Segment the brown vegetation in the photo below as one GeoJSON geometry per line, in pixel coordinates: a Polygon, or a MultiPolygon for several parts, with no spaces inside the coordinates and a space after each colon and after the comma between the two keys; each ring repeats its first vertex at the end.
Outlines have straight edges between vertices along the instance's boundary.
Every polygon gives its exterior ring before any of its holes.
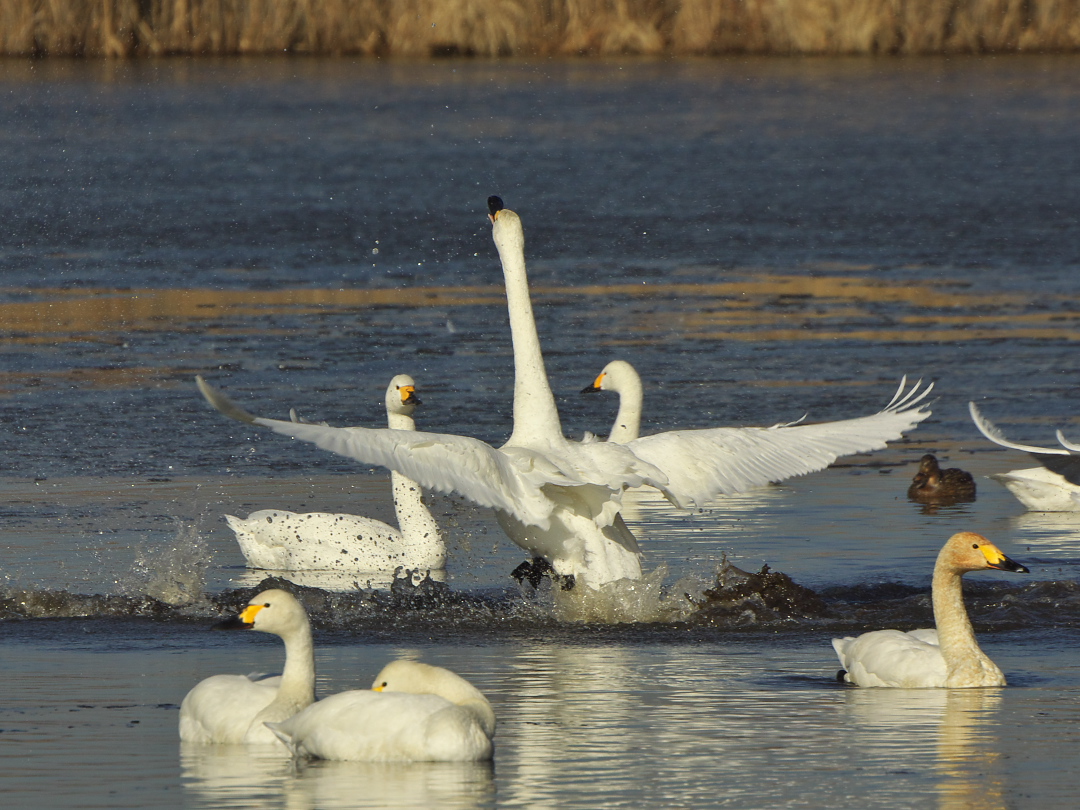
{"type": "Polygon", "coordinates": [[[1080,0],[0,0],[0,54],[110,56],[181,54],[262,54],[288,52],[331,54],[429,55],[662,54],[777,53],[781,54],[958,53],[1025,51],[1068,51],[1080,49],[1080,0]]]}

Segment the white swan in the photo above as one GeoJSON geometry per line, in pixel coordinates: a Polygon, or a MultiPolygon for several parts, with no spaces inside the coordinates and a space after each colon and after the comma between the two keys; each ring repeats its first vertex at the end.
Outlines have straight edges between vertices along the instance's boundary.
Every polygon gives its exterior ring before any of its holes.
{"type": "MultiPolygon", "coordinates": [[[[461,436],[356,428],[341,429],[256,418],[198,379],[200,389],[213,406],[230,417],[264,426],[358,460],[399,470],[430,490],[458,493],[480,505],[492,507],[509,537],[534,555],[548,559],[557,574],[577,579],[594,588],[619,579],[641,579],[640,549],[618,512],[622,490],[646,485],[656,487],[674,504],[687,508],[773,479],[760,473],[761,462],[743,459],[732,470],[703,456],[692,460],[670,449],[671,434],[647,437],[625,446],[614,442],[569,442],[563,437],[533,318],[524,257],[524,236],[520,218],[495,197],[489,199],[494,240],[502,262],[514,351],[515,377],[513,434],[498,451],[477,440],[461,436]]],[[[782,458],[785,477],[828,465],[836,438],[825,435],[816,449],[803,448],[782,458]]],[[[757,457],[764,448],[745,439],[731,449],[757,457]]],[[[867,428],[868,450],[885,445],[881,429],[867,428]]],[[[910,427],[925,418],[929,412],[911,409],[901,420],[910,427]]],[[[765,458],[778,458],[774,443],[765,445],[765,458]]],[[[883,435],[895,438],[898,429],[891,424],[883,435]]],[[[844,452],[854,452],[850,441],[840,444],[844,452]]],[[[906,405],[909,394],[895,408],[906,405]]]]}
{"type": "Polygon", "coordinates": [[[824,469],[840,456],[885,448],[888,441],[897,440],[931,414],[927,408],[915,408],[933,389],[932,383],[920,391],[921,381],[906,391],[906,376],[889,402],[880,412],[864,417],[813,424],[780,424],[769,427],[728,427],[670,431],[639,438],[643,394],[640,376],[628,362],[617,360],[608,363],[592,385],[582,392],[613,391],[619,395],[619,409],[608,441],[624,444],[638,456],[664,470],[669,479],[669,487],[700,506],[718,494],[731,495],[755,487],[824,469]]]}
{"type": "MultiPolygon", "coordinates": [[[[300,514],[283,510],[260,510],[243,519],[230,515],[225,516],[250,567],[289,571],[317,570],[322,571],[370,572],[393,570],[400,566],[417,569],[439,569],[445,566],[446,550],[438,525],[423,501],[421,487],[402,474],[392,470],[391,479],[394,502],[399,528],[362,516],[317,512],[300,514]]],[[[408,375],[397,375],[389,383],[385,399],[389,429],[416,431],[412,413],[420,402],[415,393],[415,381],[408,375]]]]}
{"type": "Polygon", "coordinates": [[[315,665],[310,625],[302,605],[289,593],[277,589],[260,592],[237,617],[217,626],[224,629],[242,628],[277,634],[285,642],[286,660],[281,676],[214,675],[200,682],[186,695],[180,707],[179,730],[181,740],[196,743],[276,743],[276,737],[263,723],[284,720],[314,702],[315,665]]]}
{"type": "Polygon", "coordinates": [[[1075,447],[1071,446],[1058,431],[1058,438],[1063,447],[1047,448],[1018,444],[1007,440],[996,426],[981,413],[974,402],[969,402],[969,411],[976,426],[987,439],[1003,447],[1032,454],[1044,466],[1014,470],[989,476],[1003,484],[1027,509],[1034,511],[1080,511],[1080,455],[1074,454],[1075,447]]]}
{"type": "Polygon", "coordinates": [[[449,670],[413,661],[399,660],[386,666],[376,678],[371,690],[356,690],[335,694],[312,705],[283,722],[270,723],[269,727],[295,755],[334,760],[369,761],[470,761],[491,759],[496,721],[490,702],[472,684],[449,670]]]}
{"type": "Polygon", "coordinates": [[[1028,569],[1009,558],[983,536],[970,532],[960,532],[952,536],[943,547],[935,564],[932,585],[932,600],[936,629],[923,629],[907,632],[884,630],[833,640],[832,644],[840,660],[844,681],[861,686],[912,688],[1005,686],[1003,673],[979,648],[963,601],[961,577],[966,572],[990,569],[1027,573],[1028,569]]]}

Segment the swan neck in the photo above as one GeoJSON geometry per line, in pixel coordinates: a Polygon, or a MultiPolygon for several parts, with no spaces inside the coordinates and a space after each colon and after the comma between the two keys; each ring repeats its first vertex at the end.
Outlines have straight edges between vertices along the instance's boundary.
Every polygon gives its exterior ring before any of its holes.
{"type": "Polygon", "coordinates": [[[400,473],[392,470],[391,479],[393,498],[398,526],[402,536],[403,546],[429,546],[441,542],[441,535],[439,527],[423,500],[423,494],[421,486],[411,479],[400,473]]]}
{"type": "Polygon", "coordinates": [[[999,671],[979,647],[963,599],[961,573],[939,559],[934,574],[932,588],[933,609],[941,653],[946,665],[947,677],[955,678],[959,672],[981,671],[999,671]]]}
{"type": "Polygon", "coordinates": [[[286,657],[281,683],[273,704],[304,707],[314,702],[315,671],[314,650],[310,624],[305,620],[302,625],[283,639],[285,643],[286,657]]]}
{"type": "Polygon", "coordinates": [[[643,392],[640,378],[622,382],[619,394],[620,398],[619,407],[615,422],[609,437],[609,441],[622,444],[640,438],[640,424],[643,401],[643,392]]]}
{"type": "Polygon", "coordinates": [[[513,433],[507,443],[514,445],[527,445],[547,442],[554,438],[561,438],[561,428],[555,402],[547,376],[532,308],[523,251],[515,247],[498,244],[503,269],[514,355],[515,377],[513,419],[513,433]]]}

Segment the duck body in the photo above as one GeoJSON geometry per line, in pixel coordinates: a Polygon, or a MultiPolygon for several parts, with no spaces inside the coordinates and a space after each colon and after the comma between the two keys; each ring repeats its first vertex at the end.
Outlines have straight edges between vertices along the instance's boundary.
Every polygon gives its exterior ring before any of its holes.
{"type": "MultiPolygon", "coordinates": [[[[230,515],[225,516],[249,567],[285,571],[309,571],[366,572],[391,571],[401,566],[416,569],[442,569],[446,561],[446,548],[437,523],[423,501],[421,487],[402,473],[391,471],[391,486],[399,528],[365,516],[319,512],[301,513],[275,509],[260,510],[243,519],[230,515]]],[[[416,431],[412,413],[420,402],[415,395],[415,383],[411,375],[394,376],[387,389],[385,399],[389,429],[416,431]]]]}
{"type": "Polygon", "coordinates": [[[832,644],[842,667],[840,678],[847,683],[869,687],[920,688],[942,687],[961,688],[1007,685],[1003,673],[978,645],[963,601],[961,579],[962,573],[990,568],[1026,573],[1028,569],[1010,559],[985,538],[972,532],[961,532],[952,536],[938,555],[932,585],[932,599],[936,628],[911,631],[881,630],[833,640],[832,644]]]}
{"type": "Polygon", "coordinates": [[[271,729],[295,756],[348,761],[387,762],[429,761],[456,762],[485,760],[492,758],[495,715],[484,696],[464,679],[449,670],[411,661],[395,661],[385,667],[376,678],[372,690],[354,690],[331,695],[283,722],[270,724],[271,729]]]}
{"type": "Polygon", "coordinates": [[[907,491],[909,499],[924,503],[953,503],[974,501],[976,497],[976,484],[970,473],[957,468],[942,469],[934,454],[925,454],[920,461],[920,467],[907,491]]]}
{"type": "Polygon", "coordinates": [[[249,629],[276,634],[286,643],[286,663],[282,674],[277,676],[215,675],[200,681],[183,699],[179,714],[179,735],[184,742],[211,744],[266,743],[277,744],[276,736],[263,724],[286,719],[314,702],[315,667],[310,625],[303,607],[290,593],[275,589],[259,593],[236,618],[217,626],[223,629],[249,629]]]}

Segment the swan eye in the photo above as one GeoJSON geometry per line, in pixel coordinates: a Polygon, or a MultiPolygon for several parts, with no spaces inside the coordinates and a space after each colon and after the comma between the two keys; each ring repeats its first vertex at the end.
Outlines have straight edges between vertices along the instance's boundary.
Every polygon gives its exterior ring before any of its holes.
{"type": "Polygon", "coordinates": [[[973,543],[973,549],[977,549],[979,548],[979,544],[977,543],[973,543]]]}
{"type": "Polygon", "coordinates": [[[271,604],[269,603],[264,603],[263,607],[266,608],[272,607],[271,606],[271,604]]]}

